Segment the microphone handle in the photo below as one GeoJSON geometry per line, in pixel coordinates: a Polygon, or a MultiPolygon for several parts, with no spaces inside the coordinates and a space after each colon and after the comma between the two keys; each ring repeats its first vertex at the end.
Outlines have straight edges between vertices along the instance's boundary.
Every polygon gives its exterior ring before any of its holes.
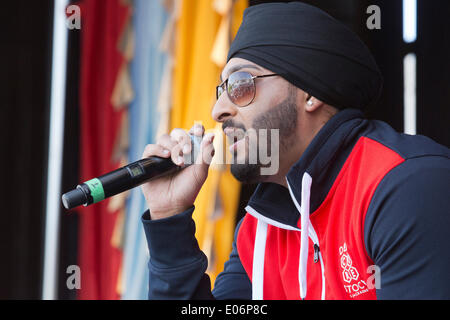
{"type": "MultiPolygon", "coordinates": [[[[149,158],[139,160],[126,166],[99,177],[97,178],[103,186],[105,198],[107,198],[138,186],[148,181],[177,171],[182,168],[173,163],[170,159],[166,159],[154,156],[149,158]]],[[[95,185],[96,179],[84,183],[91,187],[95,185]]],[[[95,191],[95,186],[93,190],[95,191]]]]}
{"type": "Polygon", "coordinates": [[[77,186],[77,188],[63,195],[62,200],[63,204],[66,209],[71,209],[81,205],[87,206],[96,203],[125,191],[136,187],[151,180],[159,178],[165,175],[171,174],[183,168],[173,163],[170,158],[168,159],[153,156],[148,158],[142,159],[101,176],[85,182],[77,186]]]}
{"type": "Polygon", "coordinates": [[[62,196],[63,205],[67,209],[71,209],[81,205],[87,206],[98,202],[138,186],[146,182],[178,171],[195,162],[200,149],[201,137],[194,136],[190,136],[192,144],[192,153],[184,155],[185,165],[182,167],[175,165],[169,157],[168,159],[155,156],[139,160],[116,170],[85,182],[79,185],[73,190],[66,193],[62,196]]]}

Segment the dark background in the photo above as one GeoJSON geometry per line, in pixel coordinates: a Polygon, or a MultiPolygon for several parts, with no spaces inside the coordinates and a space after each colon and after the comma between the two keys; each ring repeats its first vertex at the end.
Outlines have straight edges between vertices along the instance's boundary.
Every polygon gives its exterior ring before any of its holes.
{"type": "MultiPolygon", "coordinates": [[[[0,91],[1,175],[2,179],[0,225],[0,299],[39,299],[41,295],[41,285],[44,235],[50,86],[51,65],[53,4],[52,0],[15,0],[1,3],[0,18],[2,36],[0,42],[0,91]]],[[[412,44],[404,44],[402,36],[402,0],[310,0],[304,1],[318,6],[348,25],[362,38],[374,55],[384,76],[384,90],[378,105],[367,113],[368,117],[386,121],[399,131],[403,131],[403,57],[410,52],[417,54],[417,132],[450,147],[450,110],[449,106],[450,96],[450,26],[448,19],[450,12],[450,0],[418,0],[418,40],[412,44]],[[367,7],[374,4],[381,8],[382,23],[381,30],[367,30],[366,21],[369,16],[366,12],[367,7]]],[[[67,190],[78,183],[78,144],[79,130],[78,126],[79,30],[69,31],[67,99],[64,147],[63,190],[67,190]]],[[[61,214],[60,265],[65,266],[77,263],[77,214],[61,214]]],[[[255,186],[247,185],[242,190],[238,218],[244,211],[244,207],[255,186]]],[[[75,298],[75,292],[65,289],[65,279],[60,279],[59,298],[70,299],[75,298]]],[[[251,5],[274,1],[250,1],[251,5]]]]}

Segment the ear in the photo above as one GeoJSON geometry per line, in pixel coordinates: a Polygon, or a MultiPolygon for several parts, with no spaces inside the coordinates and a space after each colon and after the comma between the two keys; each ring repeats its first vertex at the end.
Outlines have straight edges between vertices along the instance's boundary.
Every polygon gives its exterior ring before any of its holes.
{"type": "Polygon", "coordinates": [[[317,110],[322,106],[325,104],[323,102],[308,94],[305,103],[305,110],[308,112],[313,112],[317,110]]]}

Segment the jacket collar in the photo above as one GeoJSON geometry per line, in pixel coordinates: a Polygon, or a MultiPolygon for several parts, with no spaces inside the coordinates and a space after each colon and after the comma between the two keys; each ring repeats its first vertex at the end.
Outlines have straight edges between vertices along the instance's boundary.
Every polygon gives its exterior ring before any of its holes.
{"type": "MultiPolygon", "coordinates": [[[[293,195],[301,206],[301,183],[303,175],[306,171],[312,178],[310,205],[311,214],[318,208],[325,198],[362,131],[366,127],[367,123],[361,111],[353,109],[345,109],[338,113],[328,121],[314,138],[301,157],[292,167],[287,174],[287,180],[292,190],[293,195]]],[[[272,183],[261,183],[257,187],[248,204],[252,208],[265,217],[283,224],[297,228],[300,215],[293,202],[288,189],[280,185],[272,183]]]]}

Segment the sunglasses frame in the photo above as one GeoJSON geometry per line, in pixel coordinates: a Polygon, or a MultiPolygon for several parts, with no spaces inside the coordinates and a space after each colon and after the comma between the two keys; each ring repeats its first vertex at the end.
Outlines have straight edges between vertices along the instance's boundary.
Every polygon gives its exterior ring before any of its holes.
{"type": "Polygon", "coordinates": [[[229,75],[229,77],[216,87],[216,99],[218,100],[222,94],[226,91],[229,99],[236,106],[241,108],[249,106],[254,100],[256,95],[256,88],[255,79],[259,78],[263,78],[275,76],[280,76],[280,74],[270,74],[266,75],[254,76],[249,72],[245,71],[237,71],[229,75]],[[232,101],[232,100],[229,95],[228,86],[228,81],[231,76],[235,73],[239,73],[238,72],[246,73],[250,75],[252,80],[254,89],[253,94],[251,101],[247,104],[243,106],[238,105],[232,101]],[[221,94],[219,94],[219,88],[223,90],[221,94]]]}

